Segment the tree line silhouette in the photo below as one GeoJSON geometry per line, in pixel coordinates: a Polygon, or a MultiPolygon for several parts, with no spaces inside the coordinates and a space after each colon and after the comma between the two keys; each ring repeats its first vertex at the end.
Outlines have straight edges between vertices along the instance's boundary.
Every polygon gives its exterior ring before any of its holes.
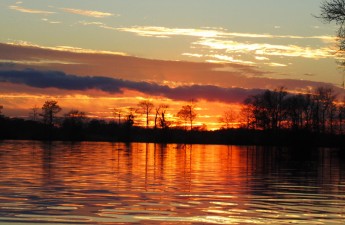
{"type": "Polygon", "coordinates": [[[243,103],[239,112],[232,110],[226,110],[218,121],[223,125],[219,130],[207,131],[206,126],[194,126],[194,122],[197,118],[196,105],[194,101],[182,106],[175,116],[177,121],[167,117],[169,106],[165,104],[154,105],[153,101],[147,100],[140,101],[135,108],[115,108],[111,109],[113,117],[111,120],[97,119],[88,117],[86,113],[78,110],[71,110],[62,116],[58,116],[62,109],[57,101],[51,100],[45,102],[41,108],[33,107],[30,112],[30,119],[10,118],[1,114],[2,106],[0,108],[0,139],[21,139],[87,141],[119,141],[128,142],[132,141],[149,142],[205,143],[233,144],[298,145],[315,145],[344,146],[345,118],[345,100],[340,101],[332,88],[328,87],[320,87],[311,92],[304,94],[289,93],[283,86],[274,90],[265,90],[260,93],[246,98],[243,103]],[[139,126],[138,119],[145,121],[145,126],[139,126]]]}
{"type": "Polygon", "coordinates": [[[334,91],[331,87],[318,87],[312,92],[305,94],[293,94],[289,93],[282,87],[273,91],[267,90],[262,93],[248,97],[244,102],[242,110],[242,114],[245,118],[245,125],[247,129],[277,130],[284,129],[299,130],[304,129],[312,132],[323,133],[332,133],[343,134],[344,130],[345,114],[345,100],[339,101],[334,91]]]}

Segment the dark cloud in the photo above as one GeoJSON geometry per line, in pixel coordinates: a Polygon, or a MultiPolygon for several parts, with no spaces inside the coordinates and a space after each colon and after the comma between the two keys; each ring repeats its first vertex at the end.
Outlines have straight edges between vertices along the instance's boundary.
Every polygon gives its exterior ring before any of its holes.
{"type": "Polygon", "coordinates": [[[229,103],[234,102],[242,102],[247,97],[258,93],[262,91],[261,89],[254,89],[232,88],[225,88],[217,86],[211,85],[192,85],[190,86],[182,86],[174,88],[169,89],[165,94],[166,97],[178,100],[199,99],[203,99],[209,101],[217,101],[229,103]]]}
{"type": "Polygon", "coordinates": [[[141,82],[98,76],[79,76],[66,74],[58,71],[41,71],[29,69],[25,70],[14,70],[0,71],[0,82],[6,82],[18,84],[24,84],[31,87],[40,88],[56,88],[64,90],[77,91],[85,91],[93,89],[100,90],[111,94],[122,93],[125,89],[137,91],[149,95],[166,97],[175,100],[187,100],[194,99],[198,100],[203,99],[208,101],[231,102],[242,102],[247,96],[258,93],[260,89],[227,88],[211,85],[187,85],[175,87],[173,88],[166,85],[162,85],[152,82],[141,82]]]}
{"type": "Polygon", "coordinates": [[[8,62],[0,62],[0,68],[4,69],[5,68],[15,68],[16,64],[11,62],[6,63],[8,62]]]}

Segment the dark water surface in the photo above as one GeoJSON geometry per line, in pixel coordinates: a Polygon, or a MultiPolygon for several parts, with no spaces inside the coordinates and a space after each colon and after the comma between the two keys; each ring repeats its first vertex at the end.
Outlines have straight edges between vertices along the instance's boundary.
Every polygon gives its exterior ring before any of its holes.
{"type": "Polygon", "coordinates": [[[275,148],[205,145],[169,145],[134,143],[128,145],[120,143],[94,143],[86,142],[73,144],[61,142],[46,143],[30,141],[1,141],[0,146],[0,224],[137,224],[345,224],[345,158],[338,149],[315,149],[311,151],[293,149],[275,148]]]}

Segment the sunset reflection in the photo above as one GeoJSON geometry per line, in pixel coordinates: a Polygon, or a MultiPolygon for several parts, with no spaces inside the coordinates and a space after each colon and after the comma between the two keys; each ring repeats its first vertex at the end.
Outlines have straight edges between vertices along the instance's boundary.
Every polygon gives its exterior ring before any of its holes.
{"type": "Polygon", "coordinates": [[[1,207],[0,221],[37,221],[42,222],[49,221],[62,222],[73,221],[82,223],[137,222],[148,224],[164,221],[194,223],[235,224],[258,224],[277,223],[277,217],[292,222],[305,219],[336,220],[341,218],[340,207],[344,207],[344,166],[338,152],[330,149],[301,153],[287,149],[235,146],[133,143],[129,144],[119,143],[72,143],[56,142],[52,143],[30,142],[9,142],[1,143],[0,161],[2,166],[0,174],[1,207]],[[14,213],[17,219],[8,219],[14,213]]]}

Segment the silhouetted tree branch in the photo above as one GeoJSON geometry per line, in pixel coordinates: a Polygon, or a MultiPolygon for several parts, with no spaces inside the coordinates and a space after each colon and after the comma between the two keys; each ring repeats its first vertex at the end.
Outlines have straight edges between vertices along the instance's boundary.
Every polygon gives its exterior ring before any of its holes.
{"type": "Polygon", "coordinates": [[[190,124],[190,128],[192,131],[193,127],[193,122],[195,119],[197,115],[196,111],[195,110],[196,105],[195,105],[193,101],[192,100],[191,104],[182,106],[182,107],[178,113],[177,114],[178,117],[184,120],[185,124],[186,126],[188,120],[190,124]]]}
{"type": "Polygon", "coordinates": [[[82,139],[82,134],[84,127],[85,122],[86,120],[86,116],[85,112],[82,112],[78,110],[72,110],[65,114],[64,119],[62,125],[63,130],[65,135],[71,140],[78,140],[82,139]]]}
{"type": "Polygon", "coordinates": [[[134,108],[130,107],[129,109],[128,107],[128,111],[125,117],[125,121],[124,123],[125,127],[129,128],[133,126],[134,125],[135,113],[136,110],[134,108]]]}
{"type": "Polygon", "coordinates": [[[345,0],[326,0],[322,2],[320,7],[321,11],[320,16],[317,17],[321,19],[325,22],[329,22],[327,23],[334,22],[338,25],[343,26],[345,19],[345,0]]]}
{"type": "Polygon", "coordinates": [[[338,46],[339,50],[336,53],[337,58],[337,62],[340,66],[344,68],[345,66],[344,56],[345,52],[345,26],[344,28],[345,20],[345,0],[324,0],[321,4],[320,8],[321,10],[320,16],[315,16],[323,21],[323,22],[328,23],[335,22],[335,24],[339,26],[337,32],[337,38],[338,46]]]}
{"type": "Polygon", "coordinates": [[[122,109],[120,108],[113,108],[112,112],[115,119],[116,117],[118,121],[118,125],[120,125],[121,121],[121,119],[122,109]]]}
{"type": "Polygon", "coordinates": [[[221,123],[223,128],[228,129],[233,128],[233,123],[236,119],[236,116],[233,110],[231,109],[227,109],[229,110],[224,111],[222,117],[219,118],[219,122],[221,123]]]}
{"type": "Polygon", "coordinates": [[[38,113],[39,109],[36,105],[32,108],[31,107],[31,112],[29,114],[30,117],[33,121],[37,121],[38,120],[39,112],[38,113]]]}
{"type": "Polygon", "coordinates": [[[139,111],[141,113],[146,115],[146,128],[148,128],[149,122],[149,115],[151,112],[154,106],[152,102],[148,100],[143,100],[145,101],[142,101],[138,103],[139,111]]]}
{"type": "Polygon", "coordinates": [[[169,128],[169,127],[171,123],[170,121],[167,121],[166,116],[167,109],[170,107],[166,104],[162,104],[161,106],[160,104],[160,126],[162,129],[166,129],[169,128]]]}
{"type": "Polygon", "coordinates": [[[50,101],[46,101],[42,107],[42,114],[40,114],[43,118],[43,122],[52,128],[54,120],[56,118],[56,114],[60,112],[61,111],[61,107],[57,104],[57,101],[52,100],[50,101]]]}

